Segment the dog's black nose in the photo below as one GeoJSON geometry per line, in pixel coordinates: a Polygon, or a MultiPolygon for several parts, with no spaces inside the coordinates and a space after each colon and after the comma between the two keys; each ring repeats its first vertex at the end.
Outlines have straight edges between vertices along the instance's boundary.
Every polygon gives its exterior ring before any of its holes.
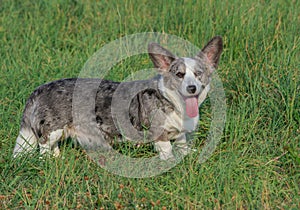
{"type": "Polygon", "coordinates": [[[192,94],[196,92],[196,86],[194,85],[188,85],[190,86],[186,86],[188,87],[186,88],[188,93],[192,94]]]}

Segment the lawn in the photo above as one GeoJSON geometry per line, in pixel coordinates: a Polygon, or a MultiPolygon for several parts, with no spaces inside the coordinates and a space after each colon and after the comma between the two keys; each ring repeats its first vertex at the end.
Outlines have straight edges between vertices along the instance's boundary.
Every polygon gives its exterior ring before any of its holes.
{"type": "MultiPolygon", "coordinates": [[[[71,0],[35,1],[25,0],[21,1],[1,0],[0,7],[0,150],[0,209],[300,209],[300,50],[300,1],[234,0],[199,1],[156,1],[135,0],[125,1],[81,1],[71,0]],[[15,159],[10,158],[19,131],[21,116],[27,99],[32,91],[41,84],[62,78],[78,77],[86,61],[105,45],[125,36],[144,32],[155,32],[177,36],[200,48],[215,35],[222,35],[224,42],[224,49],[217,72],[223,84],[227,103],[226,122],[221,139],[211,157],[206,162],[199,164],[198,158],[209,133],[210,125],[212,119],[211,102],[209,98],[200,108],[201,117],[198,130],[194,138],[194,147],[199,151],[190,154],[174,167],[167,171],[156,176],[143,178],[130,178],[116,175],[100,167],[88,157],[85,151],[75,146],[70,142],[61,145],[62,157],[41,159],[38,154],[15,159]]],[[[106,78],[121,81],[137,70],[152,66],[149,58],[145,55],[131,57],[119,63],[107,74],[106,78]]],[[[131,145],[118,145],[120,152],[136,156],[131,145]]],[[[139,153],[154,154],[150,145],[139,147],[139,153]]]]}

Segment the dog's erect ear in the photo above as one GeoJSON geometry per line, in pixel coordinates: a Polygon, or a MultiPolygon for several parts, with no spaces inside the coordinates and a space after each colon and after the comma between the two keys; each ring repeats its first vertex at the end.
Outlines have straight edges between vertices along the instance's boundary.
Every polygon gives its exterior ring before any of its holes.
{"type": "Polygon", "coordinates": [[[207,44],[201,51],[198,55],[200,58],[202,53],[207,57],[211,65],[215,68],[217,68],[220,56],[222,52],[223,48],[223,44],[222,37],[218,36],[216,36],[210,40],[207,44]]]}
{"type": "Polygon", "coordinates": [[[170,65],[176,58],[176,56],[174,55],[166,49],[160,46],[159,44],[155,43],[150,43],[148,46],[148,52],[151,59],[155,67],[163,71],[169,70],[168,69],[170,65]]]}

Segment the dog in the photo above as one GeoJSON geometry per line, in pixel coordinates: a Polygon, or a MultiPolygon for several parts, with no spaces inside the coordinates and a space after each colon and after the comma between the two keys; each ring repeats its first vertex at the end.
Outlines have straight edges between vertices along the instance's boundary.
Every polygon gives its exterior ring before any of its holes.
{"type": "Polygon", "coordinates": [[[116,121],[124,116],[130,124],[123,125],[123,128],[130,127],[136,129],[139,134],[145,127],[152,128],[152,140],[161,160],[166,160],[174,158],[170,140],[174,140],[174,144],[178,146],[180,153],[186,155],[190,151],[185,134],[196,130],[199,119],[199,107],[209,93],[211,77],[218,65],[219,59],[223,49],[223,44],[221,36],[214,36],[195,57],[178,57],[157,43],[149,43],[148,48],[148,54],[159,74],[152,79],[129,82],[122,86],[122,83],[99,79],[78,78],[62,79],[45,84],[37,88],[31,95],[26,103],[21,122],[20,131],[13,152],[13,157],[17,157],[22,154],[29,153],[38,148],[41,154],[50,153],[58,157],[60,153],[58,142],[69,137],[76,139],[81,146],[88,149],[99,148],[110,151],[114,139],[122,139],[122,131],[116,121]],[[114,97],[117,91],[121,97],[129,102],[128,106],[118,101],[118,97],[114,97]],[[74,95],[77,89],[81,91],[76,97],[82,99],[80,103],[74,104],[74,95]],[[118,108],[113,108],[114,104],[118,104],[117,107],[130,107],[118,113],[118,108]],[[141,91],[134,89],[140,85],[147,87],[141,91]],[[95,87],[92,95],[87,94],[91,88],[95,87]],[[153,118],[153,110],[160,114],[153,118]],[[85,103],[93,97],[94,103],[85,103]],[[131,92],[138,92],[134,95],[126,96],[131,92]],[[117,114],[113,115],[111,110],[117,110],[117,114]],[[73,110],[76,104],[77,109],[75,115],[73,110]]]}

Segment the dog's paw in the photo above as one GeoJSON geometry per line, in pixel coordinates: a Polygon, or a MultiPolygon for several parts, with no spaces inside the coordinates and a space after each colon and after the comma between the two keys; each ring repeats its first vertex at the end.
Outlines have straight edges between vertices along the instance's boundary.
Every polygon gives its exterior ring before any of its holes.
{"type": "Polygon", "coordinates": [[[55,157],[59,157],[60,155],[60,149],[57,147],[56,146],[53,150],[52,155],[55,157]]]}
{"type": "Polygon", "coordinates": [[[185,144],[186,145],[176,145],[177,149],[177,150],[180,154],[185,156],[192,152],[198,151],[196,149],[192,149],[192,148],[185,144]]]}
{"type": "Polygon", "coordinates": [[[171,153],[160,152],[159,154],[159,158],[162,160],[166,161],[167,160],[175,160],[175,158],[173,154],[172,155],[172,151],[171,153]]]}

